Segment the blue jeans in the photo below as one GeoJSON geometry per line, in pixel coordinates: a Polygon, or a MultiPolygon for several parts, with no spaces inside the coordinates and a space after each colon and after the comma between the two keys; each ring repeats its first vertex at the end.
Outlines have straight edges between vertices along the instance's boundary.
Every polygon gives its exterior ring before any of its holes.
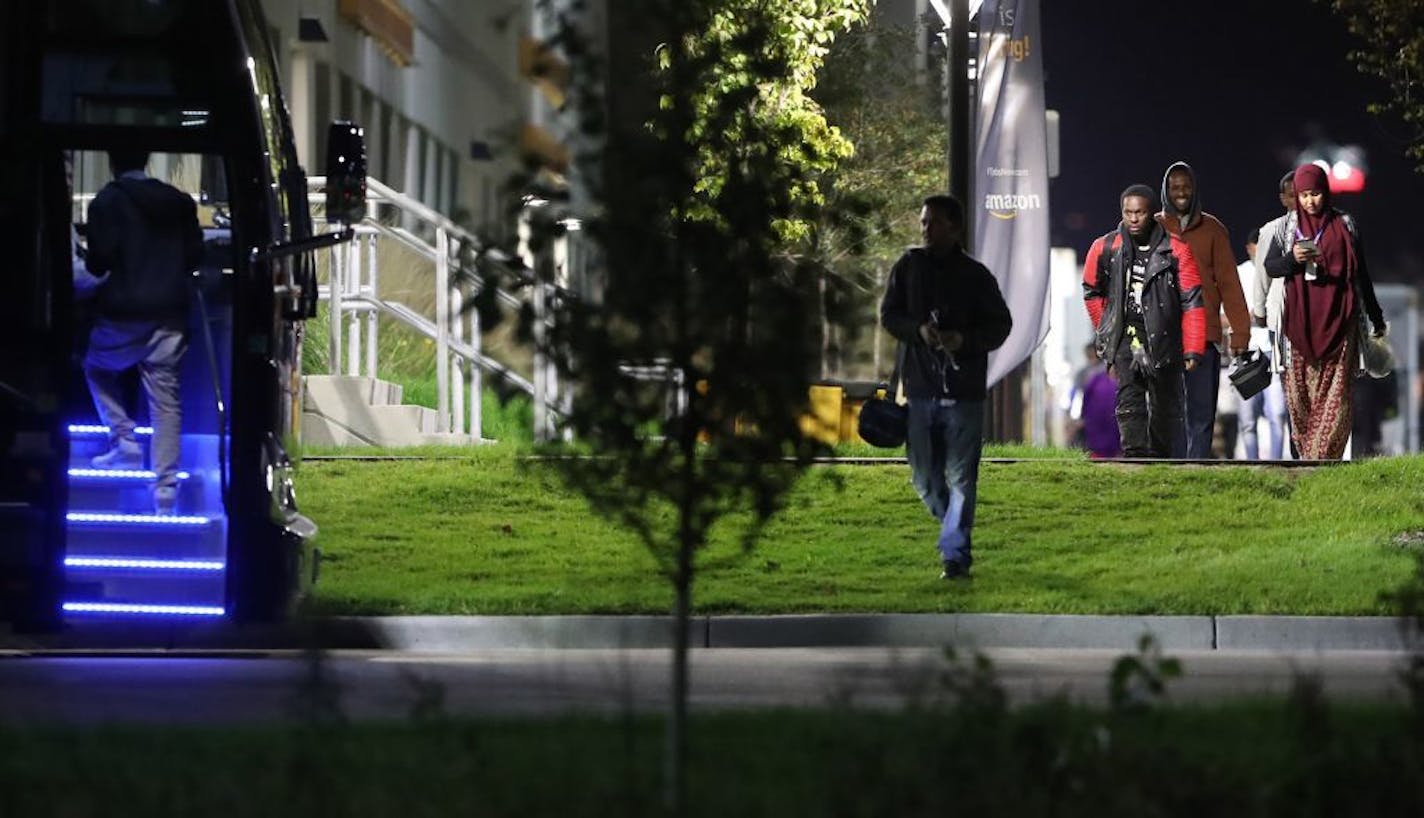
{"type": "Polygon", "coordinates": [[[1185,385],[1186,457],[1192,459],[1211,459],[1220,373],[1220,354],[1215,345],[1208,341],[1204,356],[1193,370],[1185,373],[1185,385]]]}
{"type": "Polygon", "coordinates": [[[1263,417],[1268,421],[1270,437],[1268,443],[1269,459],[1282,460],[1286,430],[1286,411],[1284,393],[1281,386],[1281,376],[1277,375],[1266,389],[1253,397],[1239,402],[1240,422],[1246,460],[1260,459],[1258,420],[1263,417]]]}
{"type": "Polygon", "coordinates": [[[938,546],[943,561],[957,561],[968,567],[972,561],[971,548],[971,533],[974,517],[978,468],[981,454],[984,405],[982,401],[956,401],[948,405],[934,399],[910,399],[909,404],[907,438],[907,451],[912,483],[932,516],[941,523],[938,546]]]}

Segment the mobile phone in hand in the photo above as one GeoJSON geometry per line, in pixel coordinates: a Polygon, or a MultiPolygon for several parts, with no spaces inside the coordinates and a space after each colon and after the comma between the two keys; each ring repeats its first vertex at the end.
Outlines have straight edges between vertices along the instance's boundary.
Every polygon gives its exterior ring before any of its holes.
{"type": "Polygon", "coordinates": [[[1318,253],[1318,249],[1313,240],[1308,238],[1304,238],[1296,241],[1294,246],[1302,248],[1308,252],[1313,254],[1318,253]]]}

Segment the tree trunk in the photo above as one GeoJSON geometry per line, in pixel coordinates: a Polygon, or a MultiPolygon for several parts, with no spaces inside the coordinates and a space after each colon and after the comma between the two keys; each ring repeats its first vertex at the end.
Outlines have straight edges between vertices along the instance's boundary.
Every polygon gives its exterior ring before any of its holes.
{"type": "Polygon", "coordinates": [[[674,649],[672,659],[672,693],[666,734],[664,803],[670,815],[680,818],[686,813],[687,719],[690,599],[693,544],[685,540],[679,543],[674,620],[674,649]]]}

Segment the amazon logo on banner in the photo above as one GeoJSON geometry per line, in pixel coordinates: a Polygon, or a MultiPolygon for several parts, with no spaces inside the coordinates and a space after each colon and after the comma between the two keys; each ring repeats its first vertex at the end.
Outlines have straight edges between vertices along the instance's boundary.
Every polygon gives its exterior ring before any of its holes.
{"type": "Polygon", "coordinates": [[[1041,195],[1034,193],[985,193],[983,207],[986,212],[995,218],[1003,220],[1010,220],[1016,218],[1021,211],[1036,210],[1043,210],[1043,201],[1041,195]]]}

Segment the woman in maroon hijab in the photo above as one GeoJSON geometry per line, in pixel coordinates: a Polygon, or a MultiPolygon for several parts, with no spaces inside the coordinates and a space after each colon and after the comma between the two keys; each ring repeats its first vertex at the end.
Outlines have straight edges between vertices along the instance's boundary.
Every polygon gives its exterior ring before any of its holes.
{"type": "Polygon", "coordinates": [[[1358,334],[1363,310],[1376,337],[1384,334],[1386,325],[1371,282],[1353,217],[1331,206],[1328,176],[1323,168],[1309,163],[1295,170],[1296,204],[1285,225],[1284,238],[1274,237],[1264,265],[1269,276],[1285,278],[1285,309],[1282,322],[1290,351],[1290,364],[1286,372],[1286,395],[1293,436],[1302,459],[1340,459],[1352,429],[1352,382],[1358,370],[1358,334]]]}

